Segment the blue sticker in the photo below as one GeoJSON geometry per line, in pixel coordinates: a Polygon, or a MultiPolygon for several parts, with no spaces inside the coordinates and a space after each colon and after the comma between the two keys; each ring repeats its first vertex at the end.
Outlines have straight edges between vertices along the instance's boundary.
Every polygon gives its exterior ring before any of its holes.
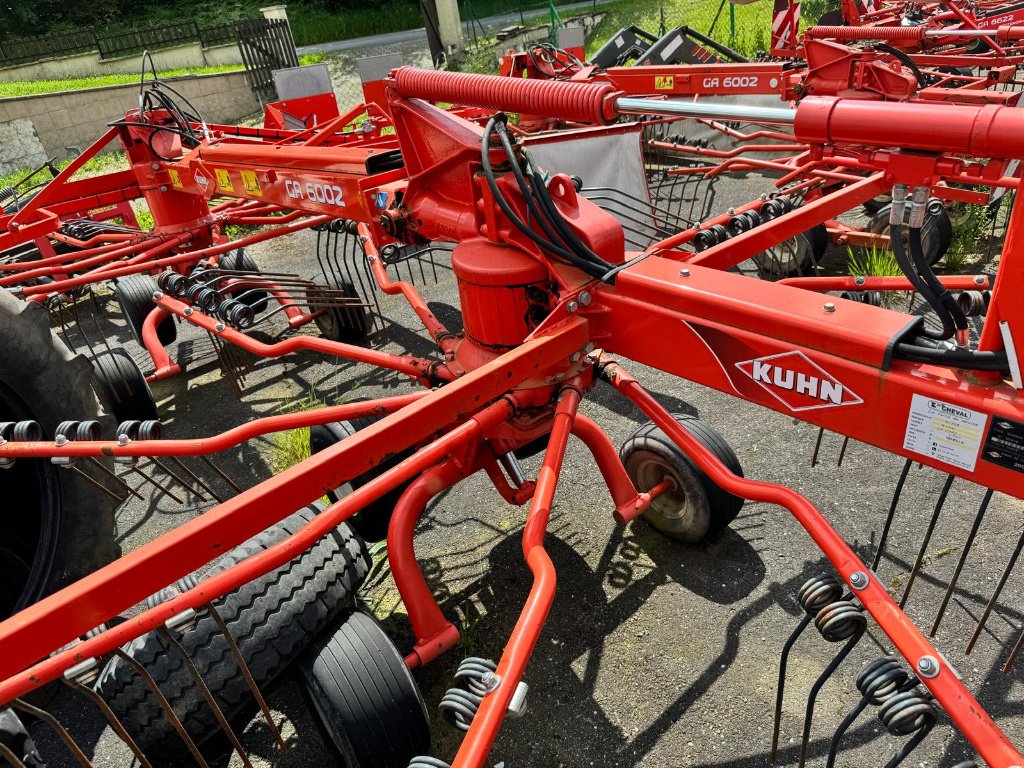
{"type": "Polygon", "coordinates": [[[379,210],[383,210],[387,207],[388,193],[386,192],[377,192],[376,195],[376,205],[379,210]]]}

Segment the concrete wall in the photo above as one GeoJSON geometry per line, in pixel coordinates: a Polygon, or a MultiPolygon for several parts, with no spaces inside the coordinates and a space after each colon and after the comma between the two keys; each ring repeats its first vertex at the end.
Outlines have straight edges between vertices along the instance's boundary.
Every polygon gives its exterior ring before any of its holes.
{"type": "MultiPolygon", "coordinates": [[[[35,96],[0,99],[0,174],[5,173],[5,166],[16,169],[36,165],[36,161],[24,162],[38,154],[37,144],[41,144],[47,156],[62,159],[70,154],[64,147],[87,148],[107,130],[107,123],[123,117],[127,111],[138,108],[138,85],[126,85],[35,96]]],[[[260,111],[260,105],[249,88],[244,73],[240,72],[173,78],[170,82],[193,103],[205,119],[211,122],[232,123],[260,111]]]]}
{"type": "MultiPolygon", "coordinates": [[[[70,56],[43,60],[19,66],[0,68],[0,82],[50,80],[113,74],[138,74],[141,69],[141,55],[135,55],[114,59],[101,59],[98,51],[70,56]]],[[[235,43],[204,48],[197,41],[172,48],[151,52],[158,71],[196,67],[242,64],[241,52],[235,43]]]]}

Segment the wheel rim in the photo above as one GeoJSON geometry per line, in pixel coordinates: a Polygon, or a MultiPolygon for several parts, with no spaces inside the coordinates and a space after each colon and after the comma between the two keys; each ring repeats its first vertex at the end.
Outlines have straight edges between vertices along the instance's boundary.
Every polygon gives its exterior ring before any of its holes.
{"type": "Polygon", "coordinates": [[[752,258],[762,271],[771,275],[782,275],[796,273],[807,269],[812,264],[810,243],[806,235],[800,234],[762,252],[752,258]]]}
{"type": "Polygon", "coordinates": [[[638,490],[647,492],[668,478],[672,485],[652,501],[650,506],[644,513],[644,518],[654,527],[683,540],[696,541],[705,536],[710,524],[710,511],[706,502],[702,502],[699,490],[693,486],[690,478],[681,477],[677,471],[657,455],[642,452],[636,458],[632,471],[638,490]]]}
{"type": "MultiPolygon", "coordinates": [[[[18,514],[4,517],[5,522],[0,530],[0,620],[41,599],[51,573],[56,549],[60,507],[60,487],[57,468],[49,462],[41,460],[22,460],[2,471],[4,494],[18,514]]],[[[4,382],[0,382],[0,421],[34,420],[33,412],[4,382]]]]}

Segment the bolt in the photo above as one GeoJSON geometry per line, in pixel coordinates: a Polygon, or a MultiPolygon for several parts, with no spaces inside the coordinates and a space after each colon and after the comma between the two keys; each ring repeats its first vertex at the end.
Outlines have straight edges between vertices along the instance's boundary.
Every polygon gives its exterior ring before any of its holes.
{"type": "Polygon", "coordinates": [[[567,304],[567,313],[570,314],[574,313],[577,311],[579,304],[574,300],[570,300],[567,304]]]}
{"type": "Polygon", "coordinates": [[[58,447],[63,447],[69,442],[67,437],[62,434],[57,434],[55,440],[55,445],[58,447]]]}
{"type": "Polygon", "coordinates": [[[869,582],[869,578],[867,574],[862,571],[854,571],[849,578],[849,583],[852,588],[856,590],[862,590],[868,586],[869,582]]]}
{"type": "Polygon", "coordinates": [[[922,677],[930,679],[936,677],[940,671],[940,666],[938,660],[928,654],[919,659],[916,666],[918,674],[922,677]]]}
{"type": "Polygon", "coordinates": [[[165,193],[168,191],[168,187],[166,185],[162,185],[158,188],[161,193],[165,193]]]}
{"type": "Polygon", "coordinates": [[[163,298],[163,294],[162,292],[158,290],[159,291],[154,291],[152,295],[152,299],[155,301],[159,301],[163,298]]]}
{"type": "Polygon", "coordinates": [[[119,434],[117,440],[118,446],[127,446],[131,441],[127,434],[119,434]]]}
{"type": "Polygon", "coordinates": [[[215,326],[214,330],[216,331],[214,332],[220,333],[224,331],[226,326],[222,323],[218,322],[215,326]]]}
{"type": "Polygon", "coordinates": [[[866,278],[863,276],[857,276],[854,280],[855,285],[859,286],[863,286],[866,282],[866,278]]]}
{"type": "Polygon", "coordinates": [[[592,296],[588,291],[584,291],[579,294],[578,300],[580,306],[584,307],[589,306],[592,302],[592,296]]]}
{"type": "Polygon", "coordinates": [[[499,687],[501,681],[501,677],[489,671],[483,674],[480,679],[481,684],[483,685],[487,693],[490,693],[494,691],[499,687]]]}
{"type": "Polygon", "coordinates": [[[193,310],[191,307],[187,307],[183,310],[183,314],[187,317],[191,316],[193,314],[193,310]]]}
{"type": "Polygon", "coordinates": [[[151,165],[151,169],[155,171],[160,169],[160,165],[156,162],[152,162],[151,165]]]}
{"type": "Polygon", "coordinates": [[[986,279],[985,276],[978,275],[973,278],[974,283],[979,286],[984,285],[986,279]]]}
{"type": "Polygon", "coordinates": [[[592,343],[588,343],[584,349],[584,351],[588,354],[592,353],[595,349],[595,345],[591,342],[592,343]]]}
{"type": "Polygon", "coordinates": [[[833,313],[836,311],[836,307],[834,303],[830,302],[826,302],[823,306],[823,311],[827,313],[833,313]]]}
{"type": "Polygon", "coordinates": [[[569,359],[570,363],[576,363],[580,360],[582,356],[580,352],[575,352],[570,355],[569,359]]]}
{"type": "Polygon", "coordinates": [[[690,270],[688,269],[681,269],[679,273],[680,276],[685,278],[690,276],[691,274],[690,270]]]}

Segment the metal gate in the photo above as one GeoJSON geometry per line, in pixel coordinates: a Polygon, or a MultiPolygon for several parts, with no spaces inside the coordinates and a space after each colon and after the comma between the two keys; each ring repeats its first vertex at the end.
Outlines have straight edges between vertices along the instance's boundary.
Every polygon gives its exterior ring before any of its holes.
{"type": "Polygon", "coordinates": [[[238,42],[250,87],[261,103],[275,101],[277,97],[272,72],[277,69],[299,66],[296,49],[288,21],[284,19],[257,19],[238,22],[238,42]]]}

